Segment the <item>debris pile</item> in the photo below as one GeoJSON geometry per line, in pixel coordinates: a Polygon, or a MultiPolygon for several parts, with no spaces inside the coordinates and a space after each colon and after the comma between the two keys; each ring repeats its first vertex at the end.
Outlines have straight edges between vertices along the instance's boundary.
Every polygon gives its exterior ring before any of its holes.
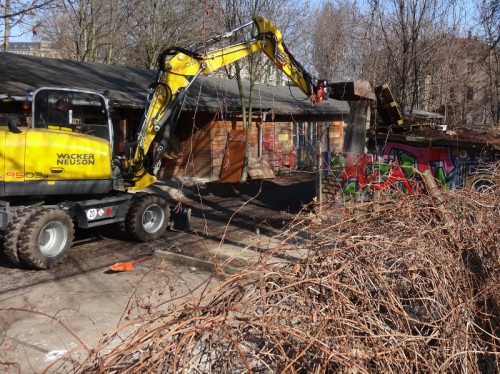
{"type": "Polygon", "coordinates": [[[492,189],[481,194],[471,191],[440,191],[439,208],[430,195],[390,197],[391,205],[378,201],[377,209],[366,209],[366,202],[360,202],[366,214],[352,214],[338,207],[323,211],[321,216],[299,214],[286,230],[273,238],[273,245],[263,257],[261,265],[222,277],[215,287],[207,288],[201,295],[169,310],[148,306],[148,311],[129,324],[130,331],[117,342],[117,332],[105,338],[74,371],[88,373],[323,373],[379,373],[441,372],[500,373],[500,235],[497,221],[500,211],[500,193],[492,189]],[[270,264],[270,258],[287,257],[289,261],[270,264]],[[309,254],[299,259],[296,255],[298,250],[309,254]],[[444,209],[447,223],[441,222],[444,209]]]}

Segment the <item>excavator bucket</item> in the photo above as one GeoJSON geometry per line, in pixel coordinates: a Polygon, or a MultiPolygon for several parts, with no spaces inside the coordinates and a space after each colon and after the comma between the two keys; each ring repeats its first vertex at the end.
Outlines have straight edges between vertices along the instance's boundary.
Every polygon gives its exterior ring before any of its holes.
{"type": "Polygon", "coordinates": [[[376,100],[376,96],[369,82],[364,80],[353,80],[355,81],[337,82],[333,82],[328,84],[329,93],[329,97],[333,99],[345,101],[351,101],[376,100]]]}

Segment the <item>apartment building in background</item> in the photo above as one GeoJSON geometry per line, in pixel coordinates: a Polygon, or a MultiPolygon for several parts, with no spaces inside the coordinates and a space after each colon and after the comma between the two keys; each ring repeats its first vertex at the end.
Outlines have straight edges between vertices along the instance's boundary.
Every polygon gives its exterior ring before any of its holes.
{"type": "MultiPolygon", "coordinates": [[[[34,42],[9,42],[8,47],[8,52],[21,55],[26,55],[40,57],[57,58],[61,58],[61,56],[57,50],[52,45],[52,44],[46,41],[38,41],[34,42]]],[[[4,49],[3,45],[0,45],[0,51],[3,53],[4,49]]]]}
{"type": "Polygon", "coordinates": [[[470,35],[466,38],[450,37],[447,42],[443,44],[439,56],[432,73],[423,77],[421,84],[421,96],[420,108],[443,115],[445,122],[452,125],[459,126],[476,127],[498,125],[500,106],[498,68],[495,63],[496,56],[500,55],[499,51],[489,48],[479,39],[470,35]]]}

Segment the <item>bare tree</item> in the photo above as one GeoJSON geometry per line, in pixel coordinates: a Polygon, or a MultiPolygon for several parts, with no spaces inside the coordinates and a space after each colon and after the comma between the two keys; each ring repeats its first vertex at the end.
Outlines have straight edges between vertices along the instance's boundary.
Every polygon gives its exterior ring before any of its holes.
{"type": "Polygon", "coordinates": [[[43,38],[50,41],[60,53],[61,57],[69,59],[73,59],[81,61],[99,61],[99,51],[102,41],[106,21],[113,22],[107,18],[106,6],[104,2],[100,2],[96,0],[59,0],[57,6],[44,13],[41,22],[43,24],[42,33],[43,38]]]}
{"type": "Polygon", "coordinates": [[[104,29],[102,50],[104,62],[110,64],[124,64],[126,61],[126,56],[128,52],[129,45],[127,36],[129,31],[126,26],[136,10],[138,4],[134,1],[130,1],[110,0],[107,5],[106,12],[108,15],[109,22],[105,25],[104,29]]]}
{"type": "Polygon", "coordinates": [[[366,28],[366,19],[355,2],[348,0],[335,1],[329,0],[316,9],[313,19],[315,20],[312,37],[313,43],[313,50],[312,55],[314,65],[322,79],[327,79],[332,81],[345,80],[350,80],[358,78],[362,75],[363,59],[363,55],[366,43],[364,32],[366,28]]]}
{"type": "Polygon", "coordinates": [[[199,1],[190,0],[181,2],[172,0],[146,0],[139,2],[135,11],[129,21],[129,32],[128,37],[131,43],[129,52],[127,53],[129,64],[146,67],[151,69],[155,67],[158,56],[165,48],[173,45],[184,46],[192,42],[198,38],[203,7],[199,1]]]}
{"type": "Polygon", "coordinates": [[[480,5],[479,10],[479,28],[482,41],[485,43],[486,48],[484,52],[480,57],[485,74],[487,78],[485,82],[486,95],[484,99],[485,109],[485,122],[495,123],[497,126],[500,125],[500,5],[498,1],[493,1],[483,0],[480,5]]]}
{"type": "MultiPolygon", "coordinates": [[[[498,36],[499,19],[494,20],[494,2],[484,3],[480,10],[479,27],[475,33],[473,29],[467,33],[455,23],[448,25],[443,25],[441,33],[437,33],[427,41],[427,51],[420,73],[418,84],[416,106],[438,112],[444,115],[446,123],[451,127],[477,125],[483,125],[498,121],[498,83],[498,48],[495,48],[495,29],[498,36]],[[493,22],[488,24],[488,20],[493,22]]],[[[462,11],[461,17],[466,12],[462,11]]]]}
{"type": "Polygon", "coordinates": [[[169,45],[185,44],[196,36],[201,13],[199,1],[191,0],[180,2],[169,0],[112,0],[105,2],[94,0],[58,0],[59,6],[45,13],[43,19],[43,37],[51,41],[61,53],[64,58],[86,61],[100,62],[155,68],[157,58],[160,52],[169,45]]]}
{"type": "Polygon", "coordinates": [[[363,78],[375,85],[388,81],[401,107],[410,115],[416,107],[442,113],[450,125],[485,122],[490,118],[498,122],[498,87],[499,65],[498,46],[499,10],[498,2],[484,0],[481,7],[481,31],[479,39],[473,34],[465,35],[470,24],[466,23],[467,11],[460,0],[390,0],[384,3],[377,0],[365,1],[364,6],[356,7],[361,3],[347,0],[332,0],[319,6],[315,18],[317,22],[312,36],[314,63],[320,77],[335,80],[363,78]]]}
{"type": "Polygon", "coordinates": [[[391,0],[380,4],[375,0],[373,10],[378,20],[377,31],[381,37],[382,49],[375,52],[377,58],[384,62],[375,64],[379,70],[378,74],[390,82],[394,92],[402,108],[408,108],[410,114],[414,107],[418,106],[422,90],[422,81],[430,69],[435,46],[437,41],[444,38],[447,34],[447,30],[452,30],[456,21],[449,15],[454,13],[454,0],[445,1],[441,0],[391,0]]]}
{"type": "Polygon", "coordinates": [[[15,0],[6,0],[5,3],[0,3],[0,16],[3,20],[3,51],[6,52],[9,50],[9,39],[11,36],[11,31],[13,27],[18,26],[27,31],[22,32],[30,32],[36,35],[38,24],[33,21],[35,13],[42,9],[49,7],[56,0],[33,0],[29,1],[15,0]]]}
{"type": "MultiPolygon", "coordinates": [[[[288,46],[292,49],[302,37],[300,31],[304,29],[299,25],[305,25],[309,19],[308,7],[305,3],[295,0],[227,0],[221,2],[223,13],[223,23],[227,29],[231,29],[259,16],[263,16],[276,24],[284,36],[288,46]]],[[[252,54],[241,60],[235,62],[233,67],[227,69],[228,76],[236,79],[238,83],[242,113],[243,129],[250,130],[252,125],[254,89],[256,83],[275,80],[279,82],[283,77],[274,64],[270,62],[268,58],[261,54],[252,54]],[[247,97],[243,91],[243,80],[249,81],[249,92],[247,97]]],[[[244,163],[241,180],[245,181],[247,177],[248,159],[248,147],[247,156],[244,163]]]]}

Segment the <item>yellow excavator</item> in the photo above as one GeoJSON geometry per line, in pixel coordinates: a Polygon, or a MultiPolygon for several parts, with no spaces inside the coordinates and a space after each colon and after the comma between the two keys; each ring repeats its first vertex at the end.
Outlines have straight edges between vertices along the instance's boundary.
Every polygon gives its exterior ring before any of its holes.
{"type": "Polygon", "coordinates": [[[115,223],[119,223],[132,238],[139,241],[155,240],[162,236],[169,224],[170,210],[168,202],[159,195],[145,192],[131,193],[141,190],[156,182],[156,174],[190,86],[201,75],[208,74],[250,54],[262,51],[315,103],[335,95],[333,88],[329,95],[329,82],[313,78],[295,59],[285,45],[281,32],[267,19],[257,16],[253,21],[216,37],[201,45],[193,45],[186,48],[168,48],[159,57],[159,68],[156,81],[152,84],[143,119],[135,140],[124,154],[118,154],[107,98],[103,94],[89,90],[42,87],[33,92],[29,98],[31,105],[31,123],[25,127],[8,126],[0,129],[0,226],[3,249],[9,260],[25,268],[46,269],[59,263],[73,243],[75,227],[86,228],[115,223]],[[250,40],[204,53],[207,47],[228,39],[241,29],[253,26],[257,32],[250,40]],[[152,149],[153,141],[160,143],[152,149]]]}

